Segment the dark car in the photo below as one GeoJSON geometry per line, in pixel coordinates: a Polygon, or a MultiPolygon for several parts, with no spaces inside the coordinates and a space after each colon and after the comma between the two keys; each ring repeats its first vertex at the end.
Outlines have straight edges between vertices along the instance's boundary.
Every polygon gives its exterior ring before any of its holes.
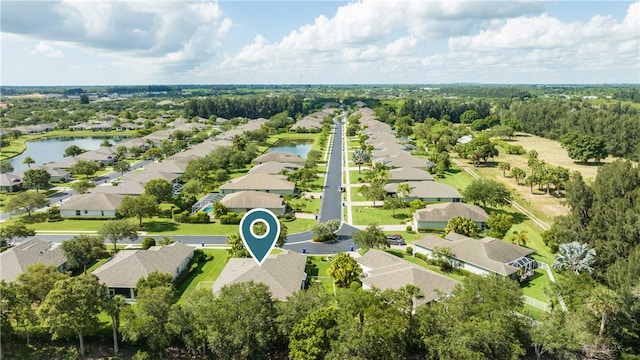
{"type": "Polygon", "coordinates": [[[406,245],[405,241],[402,238],[395,235],[390,235],[386,237],[390,245],[406,245]]]}

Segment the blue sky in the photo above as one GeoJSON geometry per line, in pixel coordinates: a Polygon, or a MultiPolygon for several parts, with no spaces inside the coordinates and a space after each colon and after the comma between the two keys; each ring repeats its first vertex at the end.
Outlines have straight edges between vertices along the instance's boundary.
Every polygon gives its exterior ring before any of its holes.
{"type": "Polygon", "coordinates": [[[620,1],[444,1],[366,0],[349,2],[339,1],[107,1],[89,0],[3,1],[1,5],[0,80],[1,85],[225,84],[383,84],[419,83],[430,84],[466,82],[487,83],[640,83],[640,2],[620,1]]]}

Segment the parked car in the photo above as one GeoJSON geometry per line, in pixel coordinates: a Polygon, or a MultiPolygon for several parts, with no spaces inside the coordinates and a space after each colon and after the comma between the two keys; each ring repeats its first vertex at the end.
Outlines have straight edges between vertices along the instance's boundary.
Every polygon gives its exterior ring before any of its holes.
{"type": "Polygon", "coordinates": [[[404,241],[405,240],[394,235],[390,235],[386,237],[389,244],[394,245],[406,245],[406,242],[404,241]]]}

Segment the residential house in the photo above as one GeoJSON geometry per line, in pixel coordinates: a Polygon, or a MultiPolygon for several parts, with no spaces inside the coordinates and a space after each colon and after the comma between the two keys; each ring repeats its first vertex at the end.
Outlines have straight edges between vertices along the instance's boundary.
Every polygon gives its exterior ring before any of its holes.
{"type": "Polygon", "coordinates": [[[403,152],[388,157],[380,158],[373,161],[376,162],[381,162],[389,168],[394,168],[411,167],[424,169],[431,165],[425,160],[414,157],[407,152],[403,152]]]}
{"type": "Polygon", "coordinates": [[[414,228],[418,230],[423,230],[432,229],[441,230],[445,228],[449,220],[455,217],[463,217],[471,219],[475,222],[479,229],[485,229],[489,215],[480,206],[458,202],[448,202],[444,203],[427,205],[424,209],[417,210],[414,214],[414,228]]]}
{"type": "Polygon", "coordinates": [[[384,251],[371,249],[367,251],[364,255],[356,259],[363,270],[364,276],[362,279],[362,285],[364,289],[369,290],[373,288],[377,288],[381,290],[398,290],[408,285],[413,285],[418,287],[425,296],[415,300],[415,305],[419,306],[438,299],[444,294],[448,294],[460,283],[457,281],[397,257],[384,251]]]}
{"type": "Polygon", "coordinates": [[[193,256],[194,248],[179,242],[164,246],[154,246],[146,250],[123,250],[119,252],[110,260],[101,266],[92,273],[99,278],[99,280],[107,286],[111,295],[119,294],[124,296],[127,302],[135,302],[137,294],[136,288],[138,280],[145,278],[151,273],[155,271],[162,273],[170,274],[174,279],[187,268],[189,262],[193,256]]]}
{"type": "Polygon", "coordinates": [[[119,194],[114,194],[95,192],[97,193],[77,194],[74,195],[59,206],[60,214],[63,218],[115,218],[121,203],[124,196],[119,194]]]}
{"type": "Polygon", "coordinates": [[[113,165],[116,161],[116,157],[115,153],[116,151],[115,147],[110,147],[104,146],[92,151],[88,151],[78,155],[75,158],[79,160],[93,161],[103,166],[113,165]]]}
{"type": "Polygon", "coordinates": [[[22,180],[21,176],[13,174],[7,173],[2,173],[0,176],[0,191],[12,192],[16,192],[22,190],[22,180]]]}
{"type": "Polygon", "coordinates": [[[112,183],[108,183],[97,186],[91,189],[91,193],[115,194],[122,195],[137,196],[143,194],[145,191],[144,185],[136,181],[122,181],[120,182],[112,183]]]}
{"type": "Polygon", "coordinates": [[[388,182],[391,183],[415,182],[428,181],[434,181],[434,178],[427,171],[417,168],[395,168],[388,171],[388,182]]]}
{"type": "Polygon", "coordinates": [[[259,165],[264,163],[273,161],[278,162],[284,163],[305,164],[306,160],[299,156],[289,152],[269,152],[257,157],[254,161],[254,165],[259,165]]]}
{"type": "Polygon", "coordinates": [[[71,168],[77,163],[79,159],[78,159],[74,156],[68,156],[70,157],[65,157],[61,160],[56,162],[53,162],[42,165],[48,168],[62,169],[67,170],[71,168]]]}
{"type": "Polygon", "coordinates": [[[48,242],[37,238],[33,238],[6,250],[0,254],[0,279],[8,282],[15,281],[18,275],[26,271],[28,267],[37,264],[51,265],[57,268],[61,272],[67,271],[68,267],[67,260],[60,247],[53,246],[48,242]]]}
{"type": "Polygon", "coordinates": [[[148,170],[146,169],[142,171],[133,171],[125,174],[122,179],[126,181],[135,181],[140,183],[145,184],[151,180],[156,179],[163,179],[171,183],[177,182],[181,174],[172,173],[164,171],[148,170]]]}
{"type": "Polygon", "coordinates": [[[223,287],[228,285],[252,281],[265,284],[269,289],[273,297],[282,301],[286,301],[288,297],[292,295],[297,291],[306,287],[306,281],[307,275],[305,272],[306,260],[306,256],[292,251],[284,251],[281,253],[268,256],[260,267],[252,258],[231,258],[226,265],[218,277],[213,286],[213,293],[218,295],[223,287]]]}
{"type": "MultiPolygon", "coordinates": [[[[406,183],[411,188],[411,192],[405,196],[405,201],[408,202],[418,199],[427,203],[438,202],[461,202],[463,197],[456,189],[449,185],[433,181],[411,181],[406,183]]],[[[397,188],[402,183],[389,183],[384,188],[388,194],[395,194],[398,192],[397,188]]]]}
{"type": "Polygon", "coordinates": [[[51,176],[50,181],[53,182],[67,182],[71,180],[71,177],[69,171],[59,168],[51,167],[51,164],[40,166],[32,166],[15,174],[23,178],[25,172],[31,169],[43,169],[47,171],[51,176]]]}
{"type": "Polygon", "coordinates": [[[250,169],[248,173],[250,174],[254,173],[263,174],[269,174],[274,175],[292,172],[297,170],[304,166],[300,164],[288,163],[283,163],[275,161],[270,161],[255,166],[250,169]]]}
{"type": "Polygon", "coordinates": [[[275,215],[280,216],[284,215],[286,208],[286,204],[282,198],[277,194],[268,193],[257,191],[242,191],[234,193],[228,194],[219,202],[231,211],[237,213],[242,213],[257,208],[264,208],[272,211],[275,215]]]}
{"type": "Polygon", "coordinates": [[[436,247],[451,249],[453,265],[477,274],[484,275],[493,273],[514,278],[532,273],[536,266],[536,262],[529,257],[534,251],[528,248],[513,244],[497,239],[488,237],[478,240],[454,233],[450,233],[444,238],[437,237],[430,235],[426,235],[414,243],[414,252],[431,256],[436,247]]]}
{"type": "Polygon", "coordinates": [[[245,175],[245,176],[233,179],[220,186],[220,194],[228,194],[248,190],[260,191],[269,193],[273,193],[283,195],[292,195],[295,191],[295,183],[286,180],[286,177],[280,175],[258,174],[254,173],[245,175]]]}

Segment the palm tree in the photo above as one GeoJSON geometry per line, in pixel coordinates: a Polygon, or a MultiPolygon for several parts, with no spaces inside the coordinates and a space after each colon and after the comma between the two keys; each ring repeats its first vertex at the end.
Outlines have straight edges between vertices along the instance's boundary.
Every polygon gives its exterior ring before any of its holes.
{"type": "Polygon", "coordinates": [[[372,170],[373,176],[373,181],[385,184],[388,180],[388,171],[385,165],[381,162],[376,162],[378,163],[375,163],[372,170]]]}
{"type": "Polygon", "coordinates": [[[553,267],[560,270],[565,269],[569,269],[575,273],[578,274],[585,272],[590,272],[594,269],[592,267],[595,261],[595,257],[596,253],[594,249],[590,249],[586,243],[580,243],[575,241],[570,243],[566,243],[559,245],[559,253],[555,255],[555,260],[553,267]]]}
{"type": "Polygon", "coordinates": [[[525,230],[521,230],[523,231],[514,231],[512,235],[508,239],[513,243],[518,245],[525,246],[529,241],[529,239],[527,235],[525,230]]]}
{"type": "Polygon", "coordinates": [[[499,162],[498,167],[499,169],[503,171],[503,177],[506,177],[506,173],[505,172],[510,170],[511,168],[511,164],[508,162],[499,162]]]}
{"type": "Polygon", "coordinates": [[[519,184],[520,183],[520,179],[522,179],[526,178],[526,172],[522,169],[517,167],[513,167],[515,168],[511,169],[510,176],[514,177],[516,179],[516,183],[519,184]]]}
{"type": "Polygon", "coordinates": [[[620,311],[622,307],[622,301],[616,292],[601,285],[595,288],[592,292],[586,303],[589,309],[593,311],[597,315],[601,315],[601,321],[598,338],[601,338],[604,334],[607,318],[609,314],[614,314],[620,311]]]}
{"type": "Polygon", "coordinates": [[[23,164],[27,164],[30,169],[30,164],[34,164],[36,163],[34,159],[28,156],[24,158],[22,162],[23,164]]]}
{"type": "Polygon", "coordinates": [[[410,187],[409,183],[402,183],[397,186],[397,189],[396,191],[399,195],[401,192],[403,200],[411,193],[411,185],[410,187]]]}
{"type": "Polygon", "coordinates": [[[112,327],[114,346],[114,354],[118,354],[119,350],[118,337],[118,332],[120,317],[120,311],[124,308],[125,304],[125,298],[121,295],[114,295],[116,296],[106,298],[103,304],[103,309],[111,316],[112,322],[112,327]]]}
{"type": "Polygon", "coordinates": [[[244,136],[240,135],[241,134],[237,134],[232,136],[231,140],[232,142],[232,146],[234,150],[239,151],[244,150],[244,149],[246,145],[244,136]]]}
{"type": "Polygon", "coordinates": [[[424,292],[418,287],[412,284],[409,284],[400,289],[400,291],[411,300],[412,308],[411,315],[415,315],[417,305],[416,304],[416,300],[421,299],[423,299],[425,296],[424,292]]]}
{"type": "Polygon", "coordinates": [[[366,151],[362,149],[356,149],[353,154],[352,160],[353,160],[356,165],[358,165],[358,173],[360,173],[361,169],[361,165],[366,163],[370,161],[369,157],[366,151]]]}

